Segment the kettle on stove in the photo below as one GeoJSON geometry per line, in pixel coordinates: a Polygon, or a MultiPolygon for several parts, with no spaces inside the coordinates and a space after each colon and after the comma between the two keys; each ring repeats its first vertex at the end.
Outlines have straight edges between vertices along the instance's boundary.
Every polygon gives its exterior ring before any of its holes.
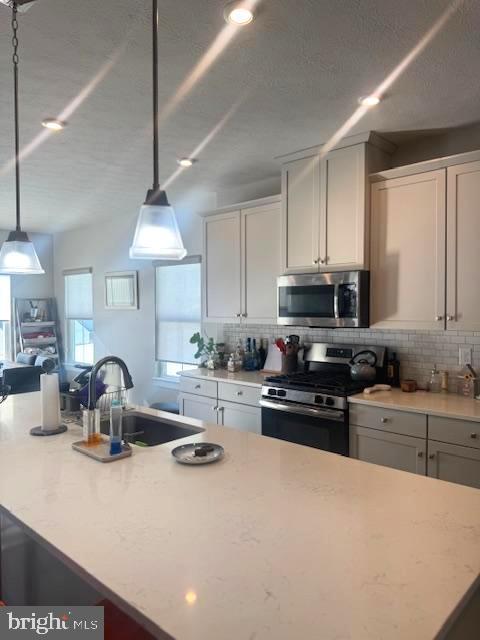
{"type": "Polygon", "coordinates": [[[359,352],[351,359],[349,363],[351,367],[350,371],[352,380],[360,382],[375,382],[377,374],[376,368],[377,362],[377,355],[372,350],[365,350],[359,352]]]}

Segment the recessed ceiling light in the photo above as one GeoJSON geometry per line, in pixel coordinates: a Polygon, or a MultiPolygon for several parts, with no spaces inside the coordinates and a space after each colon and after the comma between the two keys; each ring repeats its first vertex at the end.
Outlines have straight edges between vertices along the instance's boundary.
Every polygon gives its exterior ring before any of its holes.
{"type": "Polygon", "coordinates": [[[254,13],[248,2],[232,2],[227,4],[224,11],[224,17],[227,22],[239,26],[245,26],[251,23],[254,19],[254,13]]]}
{"type": "Polygon", "coordinates": [[[47,118],[42,121],[42,126],[50,130],[55,131],[60,131],[64,129],[66,125],[66,122],[53,118],[47,118]]]}
{"type": "Polygon", "coordinates": [[[380,98],[373,94],[366,96],[360,97],[358,101],[360,105],[367,107],[377,106],[380,102],[380,98]]]}
{"type": "Polygon", "coordinates": [[[177,160],[178,164],[182,167],[186,168],[190,168],[196,161],[196,159],[192,158],[185,157],[177,160]]]}

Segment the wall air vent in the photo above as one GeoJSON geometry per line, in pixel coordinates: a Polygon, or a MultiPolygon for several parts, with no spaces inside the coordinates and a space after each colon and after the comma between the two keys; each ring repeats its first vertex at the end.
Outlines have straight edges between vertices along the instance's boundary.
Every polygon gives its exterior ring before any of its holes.
{"type": "MultiPolygon", "coordinates": [[[[37,0],[17,0],[17,5],[18,9],[20,12],[24,12],[28,10],[37,0]]],[[[7,7],[12,8],[14,3],[13,0],[0,0],[0,4],[6,5],[7,7]]]]}

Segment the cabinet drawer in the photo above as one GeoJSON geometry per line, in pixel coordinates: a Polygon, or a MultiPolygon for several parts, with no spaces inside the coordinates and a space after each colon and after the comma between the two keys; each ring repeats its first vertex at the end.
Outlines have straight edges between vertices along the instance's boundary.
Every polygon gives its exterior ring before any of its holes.
{"type": "Polygon", "coordinates": [[[218,399],[247,405],[258,406],[261,395],[261,387],[253,387],[239,384],[227,383],[219,383],[218,388],[218,399]]]}
{"type": "Polygon", "coordinates": [[[412,436],[416,437],[425,438],[427,430],[427,419],[426,415],[376,407],[367,406],[358,404],[350,404],[350,424],[371,428],[379,429],[388,432],[412,436]]]}
{"type": "Polygon", "coordinates": [[[472,447],[480,450],[480,423],[476,422],[441,417],[429,416],[429,439],[449,443],[472,447]]]}
{"type": "Polygon", "coordinates": [[[181,376],[179,388],[181,392],[197,394],[217,399],[217,382],[215,381],[198,378],[183,376],[181,376]]]}

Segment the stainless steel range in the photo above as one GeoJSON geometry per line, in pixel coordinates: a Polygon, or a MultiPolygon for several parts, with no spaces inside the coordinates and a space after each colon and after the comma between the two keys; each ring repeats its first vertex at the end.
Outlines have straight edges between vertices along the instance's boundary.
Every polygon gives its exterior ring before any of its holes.
{"type": "Polygon", "coordinates": [[[303,370],[295,374],[273,376],[266,379],[262,389],[262,397],[260,403],[262,410],[262,434],[268,436],[345,455],[349,454],[348,396],[360,392],[366,387],[373,385],[371,381],[352,381],[349,363],[363,352],[370,354],[376,369],[376,382],[384,382],[386,370],[386,348],[376,346],[346,345],[315,343],[305,350],[303,361],[303,370]]]}

